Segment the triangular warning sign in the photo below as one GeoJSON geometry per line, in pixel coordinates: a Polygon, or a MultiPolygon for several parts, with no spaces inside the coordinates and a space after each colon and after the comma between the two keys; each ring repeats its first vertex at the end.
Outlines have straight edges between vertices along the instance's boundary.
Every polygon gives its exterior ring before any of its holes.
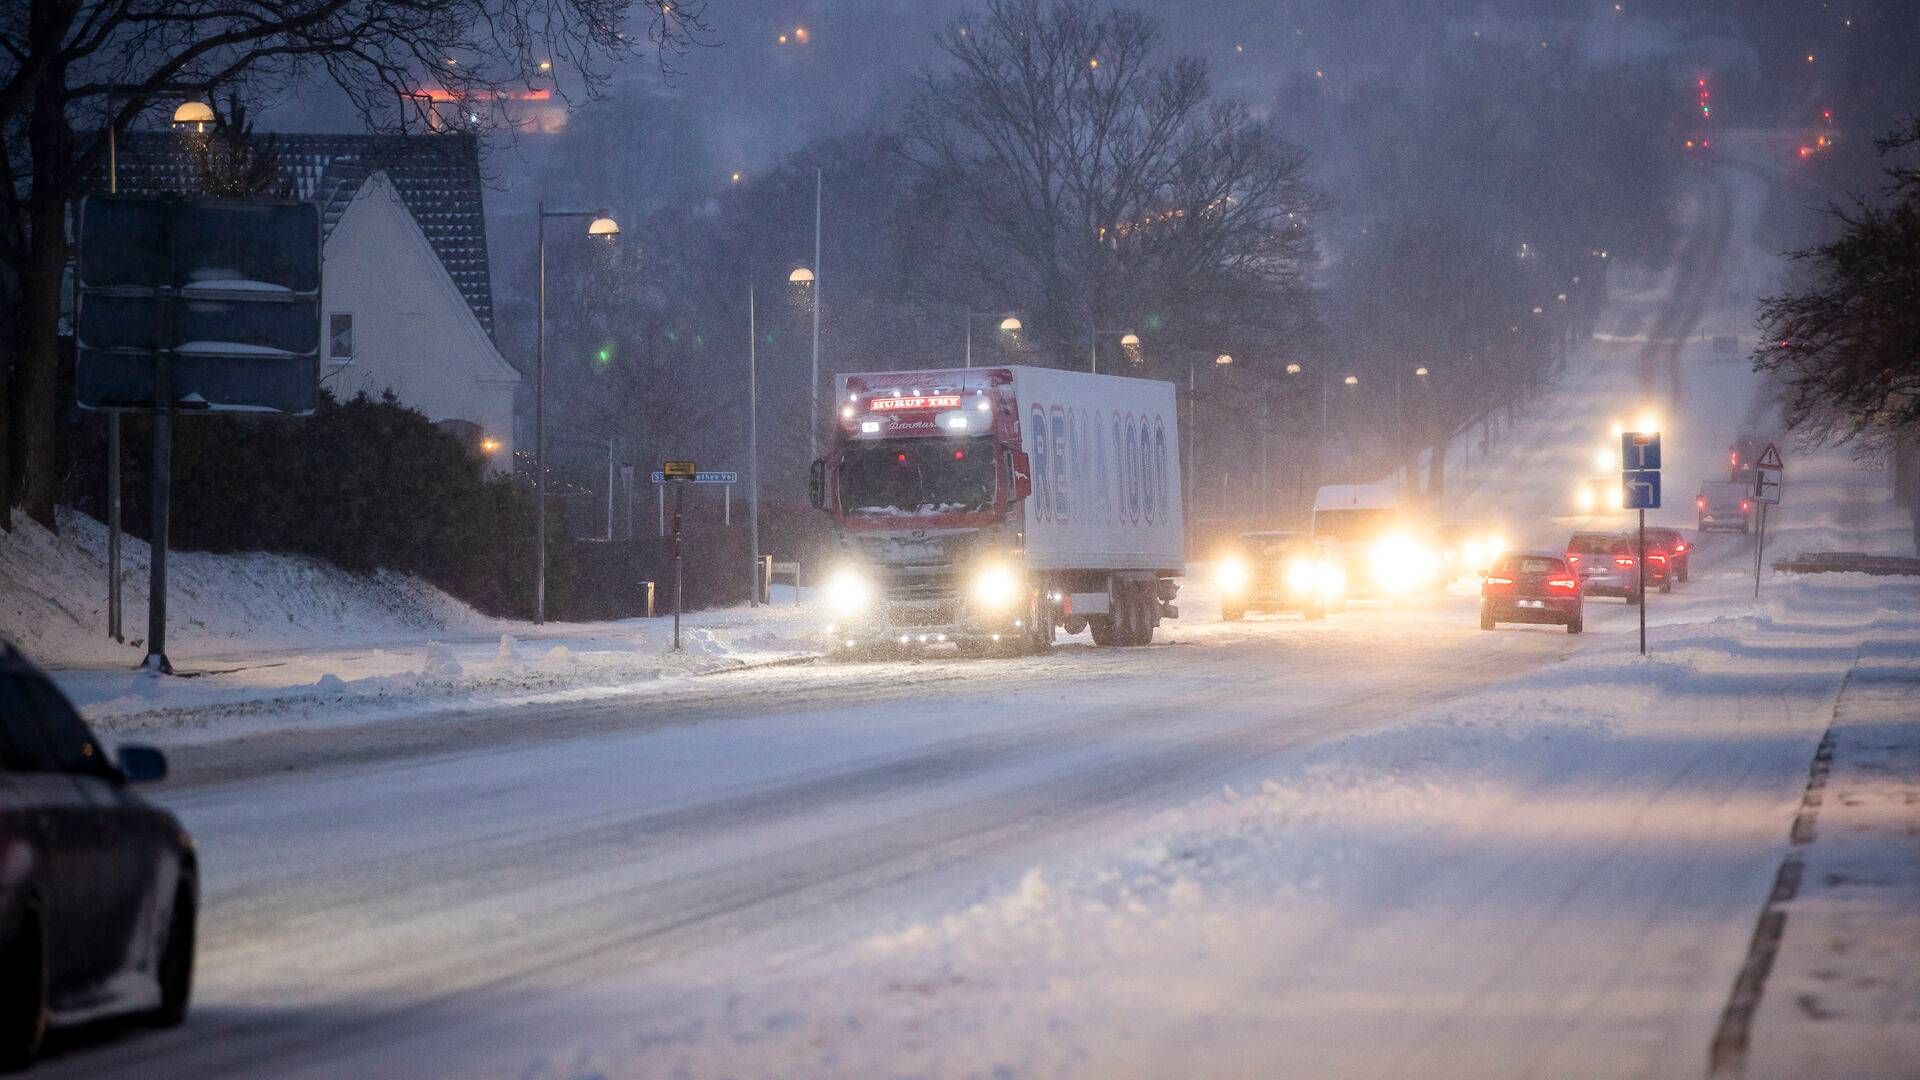
{"type": "Polygon", "coordinates": [[[1784,469],[1781,457],[1776,445],[1770,443],[1755,464],[1755,468],[1770,469],[1784,469]]]}

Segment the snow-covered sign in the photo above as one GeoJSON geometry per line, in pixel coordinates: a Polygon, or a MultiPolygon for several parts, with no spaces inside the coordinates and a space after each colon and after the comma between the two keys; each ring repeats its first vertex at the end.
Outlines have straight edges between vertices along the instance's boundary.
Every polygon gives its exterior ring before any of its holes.
{"type": "Polygon", "coordinates": [[[1770,443],[1755,463],[1756,477],[1754,497],[1756,502],[1772,505],[1779,505],[1783,483],[1784,469],[1782,459],[1776,445],[1770,443]]]}
{"type": "Polygon", "coordinates": [[[81,205],[76,318],[76,395],[82,408],[151,410],[163,353],[168,356],[166,398],[181,410],[303,414],[313,411],[317,395],[320,344],[321,238],[317,205],[292,201],[90,196],[81,205]]]}

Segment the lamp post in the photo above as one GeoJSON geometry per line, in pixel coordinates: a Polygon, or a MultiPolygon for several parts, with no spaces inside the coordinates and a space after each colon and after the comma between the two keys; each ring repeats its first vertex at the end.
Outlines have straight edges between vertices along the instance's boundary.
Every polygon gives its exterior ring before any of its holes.
{"type": "Polygon", "coordinates": [[[589,210],[548,211],[541,200],[537,206],[538,309],[537,315],[535,396],[536,400],[535,435],[536,505],[535,509],[536,557],[535,593],[535,624],[544,624],[546,569],[546,490],[544,400],[546,281],[545,230],[548,219],[583,218],[591,219],[587,231],[589,238],[604,238],[610,241],[620,233],[619,227],[605,209],[589,210]]]}
{"type": "Polygon", "coordinates": [[[969,309],[965,316],[965,340],[964,367],[971,368],[971,327],[974,319],[1000,317],[999,330],[1004,333],[1016,333],[1021,330],[1023,325],[1018,317],[1010,313],[978,312],[969,309]]]}
{"type": "MultiPolygon", "coordinates": [[[[1187,404],[1186,471],[1187,475],[1186,507],[1182,517],[1187,527],[1189,549],[1191,549],[1192,525],[1195,514],[1195,495],[1197,491],[1197,476],[1196,435],[1197,427],[1195,405],[1197,394],[1197,368],[1195,362],[1190,359],[1187,404]]],[[[1214,363],[1217,367],[1228,367],[1234,362],[1231,355],[1223,353],[1216,356],[1214,363]]]]}
{"type": "Polygon", "coordinates": [[[1090,353],[1090,373],[1097,373],[1097,341],[1099,336],[1119,334],[1119,343],[1124,348],[1137,348],[1141,342],[1137,334],[1127,331],[1104,330],[1090,325],[1089,337],[1090,353]]]}

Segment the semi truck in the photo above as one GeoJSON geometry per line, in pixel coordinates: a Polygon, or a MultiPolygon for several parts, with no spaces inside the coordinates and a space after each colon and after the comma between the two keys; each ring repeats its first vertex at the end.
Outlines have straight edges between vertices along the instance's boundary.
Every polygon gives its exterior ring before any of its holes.
{"type": "Polygon", "coordinates": [[[838,376],[835,420],[828,452],[811,466],[810,500],[835,520],[835,557],[821,588],[834,648],[856,652],[953,644],[966,653],[1045,651],[1059,634],[1089,631],[1098,646],[1149,645],[1160,620],[1178,617],[1177,598],[1185,551],[1176,397],[1170,382],[1010,365],[991,368],[856,373],[838,376]]]}

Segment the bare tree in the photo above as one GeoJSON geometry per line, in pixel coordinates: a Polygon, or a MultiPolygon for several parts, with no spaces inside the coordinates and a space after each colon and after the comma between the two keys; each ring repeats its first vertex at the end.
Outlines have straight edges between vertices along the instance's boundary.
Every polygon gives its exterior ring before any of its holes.
{"type": "Polygon", "coordinates": [[[903,151],[922,172],[922,198],[915,210],[916,237],[929,247],[917,261],[923,296],[975,296],[975,303],[1016,308],[1058,355],[1083,355],[1091,327],[1159,331],[1144,356],[1184,364],[1183,350],[1224,348],[1235,339],[1256,352],[1310,316],[1306,274],[1314,249],[1306,218],[1321,205],[1305,180],[1305,155],[1239,104],[1212,100],[1206,65],[1193,58],[1164,58],[1158,22],[1139,13],[1098,9],[1088,0],[990,0],[984,13],[951,22],[937,39],[954,70],[929,74],[903,120],[903,151]]]}
{"type": "Polygon", "coordinates": [[[51,525],[58,473],[55,419],[60,282],[68,260],[67,211],[107,155],[106,132],[187,94],[207,101],[222,93],[258,95],[327,81],[339,89],[372,130],[403,130],[424,117],[421,103],[446,102],[478,126],[512,122],[500,106],[517,90],[591,96],[610,74],[611,64],[651,47],[665,72],[691,49],[712,41],[702,0],[15,0],[0,12],[0,258],[0,341],[14,361],[0,372],[0,491],[36,518],[51,525]]]}
{"type": "MultiPolygon", "coordinates": [[[[1859,199],[1853,208],[1831,211],[1842,227],[1839,235],[1825,244],[1793,253],[1812,278],[1802,291],[1764,299],[1759,316],[1762,342],[1753,355],[1756,370],[1772,373],[1784,382],[1788,423],[1810,442],[1860,443],[1877,452],[1920,431],[1920,265],[1920,169],[1909,164],[1889,168],[1888,204],[1881,207],[1859,199]]],[[[1883,155],[1920,144],[1920,118],[1878,142],[1883,155]]]]}

